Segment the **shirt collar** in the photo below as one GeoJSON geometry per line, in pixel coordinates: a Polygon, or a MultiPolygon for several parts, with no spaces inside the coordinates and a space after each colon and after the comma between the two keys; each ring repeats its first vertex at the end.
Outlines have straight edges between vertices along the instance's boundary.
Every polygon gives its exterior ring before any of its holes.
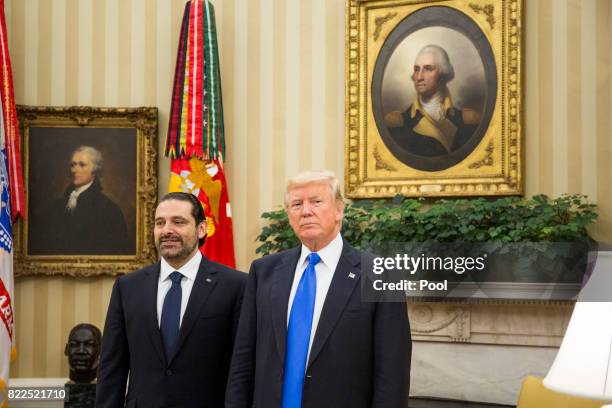
{"type": "Polygon", "coordinates": [[[161,262],[160,281],[163,281],[169,278],[169,276],[172,272],[177,271],[189,279],[195,281],[196,276],[202,259],[202,254],[198,250],[195,255],[179,269],[176,269],[169,264],[164,258],[161,258],[161,262]]]}
{"type": "MultiPolygon", "coordinates": [[[[454,107],[452,101],[448,88],[445,86],[437,92],[442,96],[442,106],[445,113],[450,109],[454,107]]],[[[414,118],[418,110],[424,115],[426,114],[420,101],[420,98],[418,94],[416,94],[412,106],[411,117],[414,118]]]]}
{"type": "MultiPolygon", "coordinates": [[[[335,270],[340,258],[342,252],[343,246],[343,241],[340,233],[338,233],[336,237],[325,247],[316,252],[320,257],[322,262],[333,272],[335,270]]],[[[302,244],[301,249],[301,254],[297,265],[303,265],[306,261],[307,257],[312,251],[302,244]]]]}
{"type": "Polygon", "coordinates": [[[86,190],[92,185],[94,180],[92,180],[92,181],[85,185],[75,188],[72,193],[74,194],[75,192],[78,196],[79,195],[86,190]]]}

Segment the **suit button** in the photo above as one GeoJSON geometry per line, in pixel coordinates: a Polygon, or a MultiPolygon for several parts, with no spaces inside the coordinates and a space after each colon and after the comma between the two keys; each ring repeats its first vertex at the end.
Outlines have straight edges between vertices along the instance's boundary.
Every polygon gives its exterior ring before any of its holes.
{"type": "Polygon", "coordinates": [[[173,375],[173,371],[171,369],[167,369],[166,371],[166,375],[169,376],[173,375]]]}

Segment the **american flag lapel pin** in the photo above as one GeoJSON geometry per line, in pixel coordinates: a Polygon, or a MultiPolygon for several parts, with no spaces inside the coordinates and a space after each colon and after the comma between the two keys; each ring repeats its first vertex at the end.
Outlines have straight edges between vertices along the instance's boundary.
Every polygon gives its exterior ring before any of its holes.
{"type": "Polygon", "coordinates": [[[348,277],[352,279],[354,279],[356,275],[352,272],[349,272],[348,277]]]}

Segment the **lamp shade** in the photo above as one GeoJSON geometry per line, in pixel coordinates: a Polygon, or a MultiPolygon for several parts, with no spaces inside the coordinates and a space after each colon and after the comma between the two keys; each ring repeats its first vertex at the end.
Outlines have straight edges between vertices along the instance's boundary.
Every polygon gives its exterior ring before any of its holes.
{"type": "Polygon", "coordinates": [[[580,294],[572,315],[559,351],[551,368],[544,380],[544,385],[551,390],[586,398],[598,399],[612,401],[612,252],[599,252],[592,275],[580,294]]]}

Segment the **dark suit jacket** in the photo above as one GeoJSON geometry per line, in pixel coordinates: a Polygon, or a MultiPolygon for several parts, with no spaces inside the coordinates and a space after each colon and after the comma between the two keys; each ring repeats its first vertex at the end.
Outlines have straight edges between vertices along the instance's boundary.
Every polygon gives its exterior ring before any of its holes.
{"type": "Polygon", "coordinates": [[[157,316],[157,290],[160,267],[158,263],[117,279],[112,292],[103,335],[101,357],[98,371],[96,408],[136,407],[143,408],[170,407],[196,407],[217,408],[222,407],[233,343],[238,321],[246,275],[203,258],[193,286],[182,322],[175,354],[166,361],[160,334],[157,316]],[[125,391],[129,372],[129,389],[126,397],[125,391]]]}
{"type": "Polygon", "coordinates": [[[100,182],[96,179],[89,188],[79,195],[75,209],[71,213],[65,209],[74,188],[72,185],[66,190],[62,198],[55,200],[51,205],[47,213],[41,215],[40,223],[44,226],[44,233],[30,239],[30,247],[34,254],[46,255],[61,254],[86,254],[90,255],[119,254],[135,254],[135,242],[133,232],[129,239],[124,216],[119,206],[103,193],[100,182]]]}
{"type": "MultiPolygon", "coordinates": [[[[361,301],[361,254],[344,242],[343,250],[324,304],[310,353],[303,390],[302,408],[350,408],[371,407],[406,408],[408,394],[411,346],[410,332],[405,303],[369,303],[361,301]]],[[[226,408],[280,408],[286,341],[288,300],[300,249],[299,247],[253,261],[248,279],[232,362],[226,397],[226,408]]]]}
{"type": "MultiPolygon", "coordinates": [[[[411,117],[413,106],[412,104],[408,109],[402,113],[403,125],[399,127],[392,127],[389,129],[392,138],[397,144],[407,151],[418,156],[431,157],[443,156],[449,153],[438,140],[432,137],[420,134],[414,130],[415,126],[424,118],[423,114],[417,110],[414,117],[411,117]]],[[[451,153],[460,148],[472,137],[479,124],[466,124],[463,119],[461,111],[455,108],[451,108],[447,113],[446,117],[455,125],[457,129],[453,143],[451,147],[451,153]]]]}

